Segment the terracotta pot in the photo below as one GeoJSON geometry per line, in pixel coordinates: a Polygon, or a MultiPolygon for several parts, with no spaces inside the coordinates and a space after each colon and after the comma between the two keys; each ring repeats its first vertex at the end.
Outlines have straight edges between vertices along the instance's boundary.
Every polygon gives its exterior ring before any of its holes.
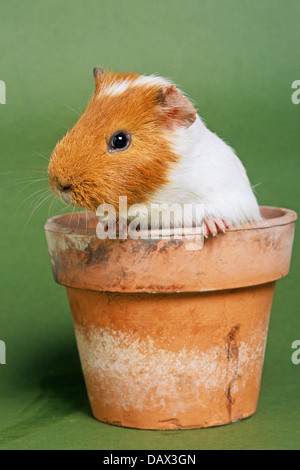
{"type": "Polygon", "coordinates": [[[72,313],[81,361],[93,414],[99,421],[122,426],[149,429],[167,429],[198,428],[226,424],[248,417],[254,413],[257,406],[271,305],[276,281],[289,273],[296,215],[294,211],[263,206],[264,221],[234,229],[213,239],[207,239],[200,250],[189,249],[190,239],[185,235],[180,241],[173,238],[157,240],[133,239],[99,240],[94,232],[98,221],[93,213],[80,213],[63,215],[48,220],[45,227],[54,276],[57,282],[66,286],[72,313]]]}

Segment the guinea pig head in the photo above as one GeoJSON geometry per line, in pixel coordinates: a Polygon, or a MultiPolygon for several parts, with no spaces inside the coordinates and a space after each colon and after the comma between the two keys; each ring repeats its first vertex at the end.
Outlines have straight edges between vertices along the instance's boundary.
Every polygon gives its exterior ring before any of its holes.
{"type": "Polygon", "coordinates": [[[87,108],[76,124],[57,144],[51,156],[48,168],[49,180],[52,192],[68,204],[94,210],[102,203],[113,204],[117,211],[120,196],[127,196],[128,205],[147,202],[153,193],[164,186],[168,181],[169,170],[178,162],[180,156],[176,154],[172,142],[177,130],[190,127],[196,118],[196,111],[192,104],[174,85],[160,77],[121,73],[104,72],[100,67],[95,67],[94,74],[96,87],[95,92],[87,108]]]}

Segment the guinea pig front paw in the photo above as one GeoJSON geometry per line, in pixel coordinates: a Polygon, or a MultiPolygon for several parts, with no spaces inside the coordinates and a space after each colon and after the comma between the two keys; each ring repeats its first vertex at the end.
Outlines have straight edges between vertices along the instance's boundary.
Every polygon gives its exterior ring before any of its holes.
{"type": "Polygon", "coordinates": [[[219,232],[225,233],[226,229],[230,229],[230,224],[225,220],[219,217],[215,216],[209,216],[204,219],[203,228],[203,234],[206,239],[210,234],[214,237],[216,236],[218,232],[221,233],[219,232]]]}

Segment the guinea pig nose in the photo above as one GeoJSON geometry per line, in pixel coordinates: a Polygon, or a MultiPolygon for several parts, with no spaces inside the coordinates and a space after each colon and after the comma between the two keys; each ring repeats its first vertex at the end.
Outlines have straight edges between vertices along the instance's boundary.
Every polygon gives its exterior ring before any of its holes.
{"type": "Polygon", "coordinates": [[[60,191],[66,193],[72,190],[72,185],[70,184],[66,184],[58,183],[58,187],[60,191]]]}

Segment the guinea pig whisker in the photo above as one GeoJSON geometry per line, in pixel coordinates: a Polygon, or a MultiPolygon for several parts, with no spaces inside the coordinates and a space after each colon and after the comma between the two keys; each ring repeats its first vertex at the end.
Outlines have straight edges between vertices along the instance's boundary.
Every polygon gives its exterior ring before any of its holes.
{"type": "Polygon", "coordinates": [[[40,193],[49,192],[50,192],[50,188],[48,187],[44,188],[42,188],[38,190],[33,193],[32,193],[26,198],[24,202],[28,201],[31,197],[33,197],[38,194],[40,193]]]}
{"type": "MultiPolygon", "coordinates": [[[[74,205],[73,208],[69,221],[68,226],[69,227],[73,217],[76,207],[74,205]]],[[[69,204],[67,208],[71,207],[70,206],[69,204]]]]}
{"type": "Polygon", "coordinates": [[[41,194],[42,192],[42,196],[43,196],[49,192],[50,192],[50,188],[46,187],[48,188],[43,188],[39,190],[38,190],[31,194],[26,198],[22,201],[22,202],[17,208],[17,210],[22,208],[25,203],[33,197],[36,196],[38,197],[41,196],[40,192],[41,194]],[[39,196],[37,196],[38,194],[39,196]]]}
{"type": "MultiPolygon", "coordinates": [[[[27,182],[28,183],[24,185],[21,189],[16,196],[17,197],[19,197],[22,192],[29,186],[34,185],[32,184],[38,183],[42,181],[46,181],[49,179],[47,178],[43,178],[39,179],[27,182]]],[[[15,183],[18,184],[22,184],[20,183],[15,183]]]]}
{"type": "Polygon", "coordinates": [[[77,223],[76,230],[77,230],[79,226],[80,216],[78,216],[77,219],[77,223]]]}
{"type": "Polygon", "coordinates": [[[43,199],[38,202],[33,210],[30,215],[26,223],[24,228],[24,232],[23,233],[25,232],[27,226],[34,214],[36,214],[37,211],[53,196],[51,192],[50,194],[46,195],[43,199]]]}
{"type": "Polygon", "coordinates": [[[25,183],[38,182],[42,181],[46,181],[49,179],[46,177],[44,178],[32,179],[28,179],[24,180],[24,179],[17,181],[11,184],[11,186],[13,185],[17,185],[25,183]]]}
{"type": "Polygon", "coordinates": [[[32,180],[34,179],[28,180],[23,180],[17,181],[10,183],[6,186],[2,186],[3,189],[11,188],[17,186],[19,186],[25,184],[24,188],[31,184],[33,184],[36,182],[45,181],[49,179],[47,178],[41,178],[43,179],[32,180]]]}
{"type": "Polygon", "coordinates": [[[23,170],[26,171],[34,173],[42,173],[47,175],[48,173],[47,174],[47,169],[37,168],[31,168],[33,169],[23,170]]]}
{"type": "Polygon", "coordinates": [[[62,102],[62,104],[75,113],[76,115],[81,116],[82,113],[80,113],[74,109],[70,106],[65,103],[62,102]]]}
{"type": "Polygon", "coordinates": [[[47,169],[19,169],[21,170],[17,170],[6,172],[0,172],[0,176],[15,175],[19,173],[29,172],[30,173],[41,173],[45,175],[47,175],[47,169]]]}
{"type": "Polygon", "coordinates": [[[54,210],[57,205],[59,201],[59,199],[58,198],[54,196],[54,204],[52,209],[54,212],[54,210]]]}
{"type": "Polygon", "coordinates": [[[48,121],[53,122],[60,125],[62,128],[67,130],[69,129],[68,127],[64,125],[60,122],[56,120],[44,117],[43,119],[48,121]]]}
{"type": "Polygon", "coordinates": [[[49,162],[49,158],[48,158],[39,152],[35,151],[34,152],[35,154],[41,157],[48,162],[49,162]]]}
{"type": "Polygon", "coordinates": [[[254,185],[251,185],[252,189],[255,194],[257,194],[256,187],[260,186],[262,183],[263,182],[260,182],[254,185]]]}
{"type": "Polygon", "coordinates": [[[87,235],[88,221],[88,214],[87,209],[85,209],[85,213],[86,227],[86,233],[87,235]]]}
{"type": "Polygon", "coordinates": [[[47,220],[50,216],[51,212],[55,205],[58,199],[53,195],[52,195],[53,197],[50,203],[47,215],[47,220]]]}

